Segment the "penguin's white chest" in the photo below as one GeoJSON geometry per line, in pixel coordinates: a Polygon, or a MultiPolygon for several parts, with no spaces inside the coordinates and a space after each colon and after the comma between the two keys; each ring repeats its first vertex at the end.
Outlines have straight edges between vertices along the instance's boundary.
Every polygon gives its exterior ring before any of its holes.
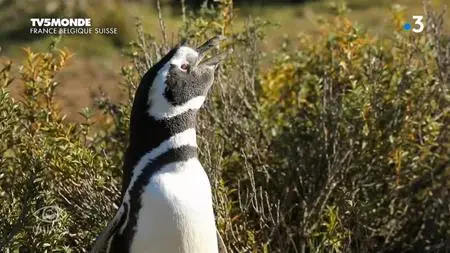
{"type": "Polygon", "coordinates": [[[131,253],[218,253],[215,221],[213,210],[210,182],[198,159],[194,158],[183,162],[177,162],[165,165],[160,171],[153,175],[141,196],[141,208],[139,212],[135,236],[131,245],[131,253]]]}

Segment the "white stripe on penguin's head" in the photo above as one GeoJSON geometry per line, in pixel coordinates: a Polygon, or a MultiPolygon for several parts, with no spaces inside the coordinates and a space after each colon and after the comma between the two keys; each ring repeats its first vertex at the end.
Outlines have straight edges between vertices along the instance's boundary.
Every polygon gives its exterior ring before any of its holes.
{"type": "Polygon", "coordinates": [[[195,62],[199,56],[198,52],[195,50],[189,47],[185,46],[181,46],[176,52],[167,65],[173,64],[174,65],[181,69],[182,64],[195,64],[195,62]]]}
{"type": "Polygon", "coordinates": [[[182,66],[186,64],[193,68],[199,55],[194,49],[188,47],[182,46],[176,52],[169,62],[164,65],[158,72],[149,93],[149,115],[158,120],[169,118],[179,115],[189,110],[198,110],[203,104],[205,100],[205,95],[195,96],[181,104],[175,105],[169,101],[164,94],[168,88],[167,83],[167,79],[170,70],[174,67],[183,72],[182,66]]]}

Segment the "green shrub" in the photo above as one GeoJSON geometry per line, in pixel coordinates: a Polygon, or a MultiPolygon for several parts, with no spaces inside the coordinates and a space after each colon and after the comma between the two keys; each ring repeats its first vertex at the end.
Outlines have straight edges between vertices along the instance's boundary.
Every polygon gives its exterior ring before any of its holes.
{"type": "Polygon", "coordinates": [[[393,40],[376,40],[342,17],[337,17],[334,23],[337,27],[312,43],[309,37],[300,42],[299,51],[279,54],[272,70],[262,76],[263,100],[267,113],[280,123],[273,129],[275,135],[272,149],[282,163],[272,177],[278,179],[274,186],[282,186],[274,200],[288,198],[281,206],[283,214],[296,222],[284,230],[294,234],[295,242],[305,238],[306,247],[326,251],[389,252],[449,250],[449,221],[448,118],[448,84],[438,73],[448,71],[438,65],[444,56],[441,52],[437,52],[438,44],[444,42],[433,38],[432,32],[421,35],[396,33],[393,40]],[[289,190],[281,192],[285,186],[290,186],[289,190]]]}
{"type": "MultiPolygon", "coordinates": [[[[234,53],[221,67],[206,105],[199,117],[199,149],[202,162],[211,179],[219,228],[231,252],[448,252],[450,248],[450,201],[448,78],[450,48],[449,39],[441,33],[442,24],[439,15],[427,12],[428,30],[422,34],[410,34],[394,31],[393,38],[374,38],[343,16],[338,16],[324,25],[322,34],[292,40],[273,53],[262,52],[260,48],[267,23],[257,19],[249,21],[243,30],[237,32],[232,26],[231,1],[221,1],[216,9],[203,8],[198,14],[188,14],[181,35],[194,44],[218,32],[233,38],[223,45],[221,51],[233,47],[234,53]]],[[[130,58],[130,64],[122,68],[123,80],[120,85],[129,95],[125,103],[114,103],[103,97],[98,98],[96,110],[105,120],[96,122],[92,109],[83,110],[85,121],[81,123],[68,123],[53,104],[53,92],[58,84],[54,78],[69,56],[67,51],[53,48],[47,53],[26,52],[27,57],[16,80],[26,83],[23,98],[19,100],[12,99],[6,87],[12,82],[10,63],[0,71],[0,195],[1,199],[0,248],[5,251],[19,252],[86,252],[93,240],[109,221],[118,207],[122,158],[127,142],[129,114],[134,91],[143,73],[166,52],[168,45],[157,41],[138,26],[138,40],[129,44],[125,52],[130,58]],[[58,215],[56,222],[49,223],[45,220],[58,215]]]]}
{"type": "Polygon", "coordinates": [[[21,68],[18,80],[25,82],[23,97],[20,101],[12,99],[5,86],[11,81],[8,72],[10,64],[2,70],[1,89],[0,126],[2,139],[0,149],[1,184],[0,189],[2,200],[0,209],[2,220],[0,224],[1,238],[1,248],[10,249],[14,252],[23,248],[29,252],[64,251],[75,245],[80,248],[86,247],[93,235],[89,228],[103,225],[97,221],[109,218],[108,213],[113,212],[109,199],[115,199],[117,194],[117,182],[112,173],[116,167],[112,160],[101,153],[96,153],[90,146],[89,133],[90,123],[77,124],[65,122],[53,103],[54,90],[58,85],[54,78],[57,71],[63,67],[69,55],[65,50],[53,50],[48,53],[33,53],[26,49],[27,58],[21,68]],[[58,223],[45,223],[45,208],[55,206],[59,216],[58,223]]]}

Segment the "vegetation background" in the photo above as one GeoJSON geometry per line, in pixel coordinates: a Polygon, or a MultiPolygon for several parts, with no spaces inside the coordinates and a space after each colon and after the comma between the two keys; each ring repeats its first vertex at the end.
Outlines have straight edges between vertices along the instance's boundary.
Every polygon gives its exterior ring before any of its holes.
{"type": "Polygon", "coordinates": [[[141,75],[180,38],[186,38],[195,45],[218,33],[232,38],[219,49],[233,48],[235,53],[221,66],[209,99],[199,118],[199,139],[201,159],[212,181],[218,225],[230,252],[450,252],[449,79],[450,57],[449,17],[443,6],[449,1],[384,1],[350,0],[346,3],[318,1],[242,1],[220,0],[204,4],[200,1],[86,1],[42,0],[38,6],[32,0],[0,1],[0,64],[0,252],[87,252],[94,239],[111,218],[117,208],[123,151],[126,146],[130,105],[141,75]],[[120,28],[119,36],[90,36],[42,37],[29,35],[29,17],[55,17],[82,16],[91,17],[95,26],[120,28]],[[425,16],[425,31],[420,34],[403,31],[402,26],[413,14],[425,16]]]}

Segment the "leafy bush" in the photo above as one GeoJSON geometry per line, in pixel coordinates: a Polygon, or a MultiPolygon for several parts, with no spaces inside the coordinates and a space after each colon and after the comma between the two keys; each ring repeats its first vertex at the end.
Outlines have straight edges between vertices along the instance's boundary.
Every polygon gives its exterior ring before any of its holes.
{"type": "MultiPolygon", "coordinates": [[[[221,49],[234,48],[234,53],[220,68],[207,104],[199,117],[199,147],[202,163],[207,170],[213,186],[218,226],[231,252],[446,252],[450,249],[450,200],[448,78],[450,48],[449,39],[441,33],[442,16],[427,12],[428,30],[422,34],[408,34],[393,30],[393,38],[375,38],[341,15],[324,24],[322,36],[307,36],[291,40],[273,53],[263,53],[259,46],[264,39],[264,29],[268,24],[260,20],[250,20],[242,32],[232,29],[231,1],[222,1],[216,9],[203,8],[198,14],[188,14],[181,35],[194,44],[218,32],[232,37],[221,49]]],[[[14,252],[86,252],[95,237],[109,221],[117,208],[123,151],[126,147],[130,107],[134,91],[142,74],[166,52],[168,45],[157,41],[138,26],[139,38],[125,50],[132,63],[122,68],[122,86],[129,95],[129,100],[118,104],[102,97],[98,99],[98,111],[103,115],[92,117],[93,110],[84,109],[85,123],[66,122],[53,103],[53,92],[58,84],[54,78],[69,56],[67,51],[54,48],[45,54],[26,51],[27,57],[16,80],[26,83],[22,100],[13,100],[6,87],[12,82],[10,62],[0,71],[0,134],[0,193],[1,199],[0,248],[14,252]],[[45,222],[56,215],[58,219],[51,223],[45,222]]],[[[394,17],[402,24],[401,12],[394,17]]]]}

